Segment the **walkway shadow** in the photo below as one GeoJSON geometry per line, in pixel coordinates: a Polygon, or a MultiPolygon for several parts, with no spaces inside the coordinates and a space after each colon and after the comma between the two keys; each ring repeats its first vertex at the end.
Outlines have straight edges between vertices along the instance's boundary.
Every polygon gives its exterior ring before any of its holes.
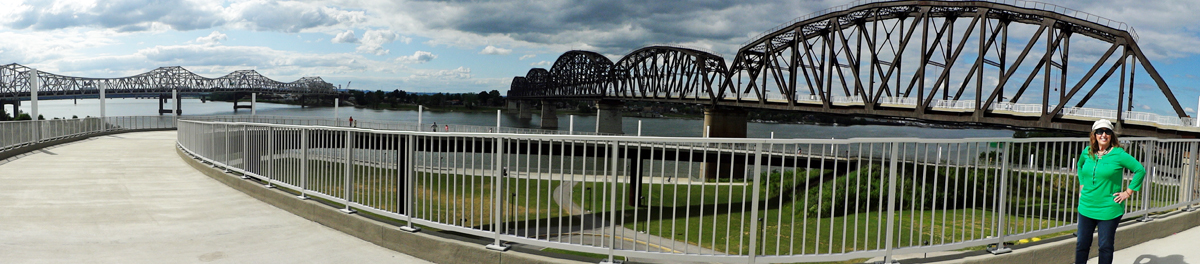
{"type": "Polygon", "coordinates": [[[44,149],[41,149],[37,150],[45,154],[52,155],[58,155],[58,154],[48,151],[44,149]]]}
{"type": "Polygon", "coordinates": [[[1132,264],[1188,264],[1184,260],[1184,256],[1176,254],[1164,257],[1160,257],[1153,255],[1145,254],[1138,257],[1132,264]]]}

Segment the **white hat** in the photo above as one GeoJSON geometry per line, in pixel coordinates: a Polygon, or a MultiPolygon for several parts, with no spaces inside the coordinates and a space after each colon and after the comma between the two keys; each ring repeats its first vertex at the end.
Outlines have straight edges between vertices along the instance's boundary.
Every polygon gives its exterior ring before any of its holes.
{"type": "Polygon", "coordinates": [[[1112,123],[1108,120],[1104,119],[1100,119],[1093,123],[1092,130],[1094,131],[1101,128],[1106,128],[1112,130],[1113,130],[1113,128],[1112,123]]]}

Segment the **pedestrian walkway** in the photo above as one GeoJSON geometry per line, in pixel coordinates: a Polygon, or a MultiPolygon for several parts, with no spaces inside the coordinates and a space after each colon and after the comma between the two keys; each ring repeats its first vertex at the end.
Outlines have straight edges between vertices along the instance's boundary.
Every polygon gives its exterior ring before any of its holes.
{"type": "MultiPolygon", "coordinates": [[[[1152,240],[1127,248],[1114,252],[1114,259],[1113,263],[1160,264],[1175,264],[1200,263],[1200,247],[1195,240],[1200,239],[1200,225],[1167,237],[1152,240]]],[[[1093,258],[1088,261],[1089,264],[1094,264],[1099,263],[1097,258],[1093,258]]],[[[1118,235],[1117,240],[1122,239],[1118,235]]]]}
{"type": "Polygon", "coordinates": [[[387,249],[307,220],[259,201],[207,177],[188,165],[177,155],[174,147],[176,131],[110,135],[36,151],[26,156],[0,163],[0,263],[176,263],[199,262],[252,263],[431,263],[387,249]]]}

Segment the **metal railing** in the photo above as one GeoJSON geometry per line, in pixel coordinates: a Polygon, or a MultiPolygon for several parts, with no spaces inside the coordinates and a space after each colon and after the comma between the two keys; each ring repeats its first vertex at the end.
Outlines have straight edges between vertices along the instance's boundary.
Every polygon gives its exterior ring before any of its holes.
{"type": "MultiPolygon", "coordinates": [[[[836,261],[997,245],[1003,250],[1003,242],[1074,231],[1078,188],[1075,164],[1085,144],[1085,139],[919,139],[903,138],[826,140],[804,139],[741,139],[420,132],[339,127],[180,120],[177,143],[184,151],[215,166],[297,192],[301,197],[315,197],[341,204],[347,212],[364,211],[404,221],[408,228],[418,225],[494,239],[490,248],[504,245],[505,241],[580,252],[661,260],[740,263],[836,261]]],[[[1198,140],[1163,140],[1133,137],[1122,141],[1124,148],[1147,167],[1144,187],[1127,202],[1125,218],[1145,217],[1200,202],[1200,189],[1195,184],[1198,140]]]]}
{"type": "Polygon", "coordinates": [[[62,119],[31,121],[10,121],[0,122],[0,152],[8,151],[17,148],[42,142],[75,137],[87,137],[99,133],[113,131],[148,129],[173,128],[175,119],[170,116],[126,116],[124,117],[107,117],[102,119],[95,117],[72,119],[62,119]]]}

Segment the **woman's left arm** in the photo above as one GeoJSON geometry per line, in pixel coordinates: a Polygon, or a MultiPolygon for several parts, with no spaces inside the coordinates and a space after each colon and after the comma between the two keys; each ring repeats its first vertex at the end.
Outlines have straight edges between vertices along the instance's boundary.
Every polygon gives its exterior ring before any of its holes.
{"type": "Polygon", "coordinates": [[[1141,187],[1142,187],[1143,179],[1146,173],[1144,166],[1137,160],[1133,156],[1126,154],[1125,158],[1120,159],[1120,165],[1134,173],[1134,176],[1129,185],[1127,189],[1134,191],[1140,191],[1141,187]]]}

